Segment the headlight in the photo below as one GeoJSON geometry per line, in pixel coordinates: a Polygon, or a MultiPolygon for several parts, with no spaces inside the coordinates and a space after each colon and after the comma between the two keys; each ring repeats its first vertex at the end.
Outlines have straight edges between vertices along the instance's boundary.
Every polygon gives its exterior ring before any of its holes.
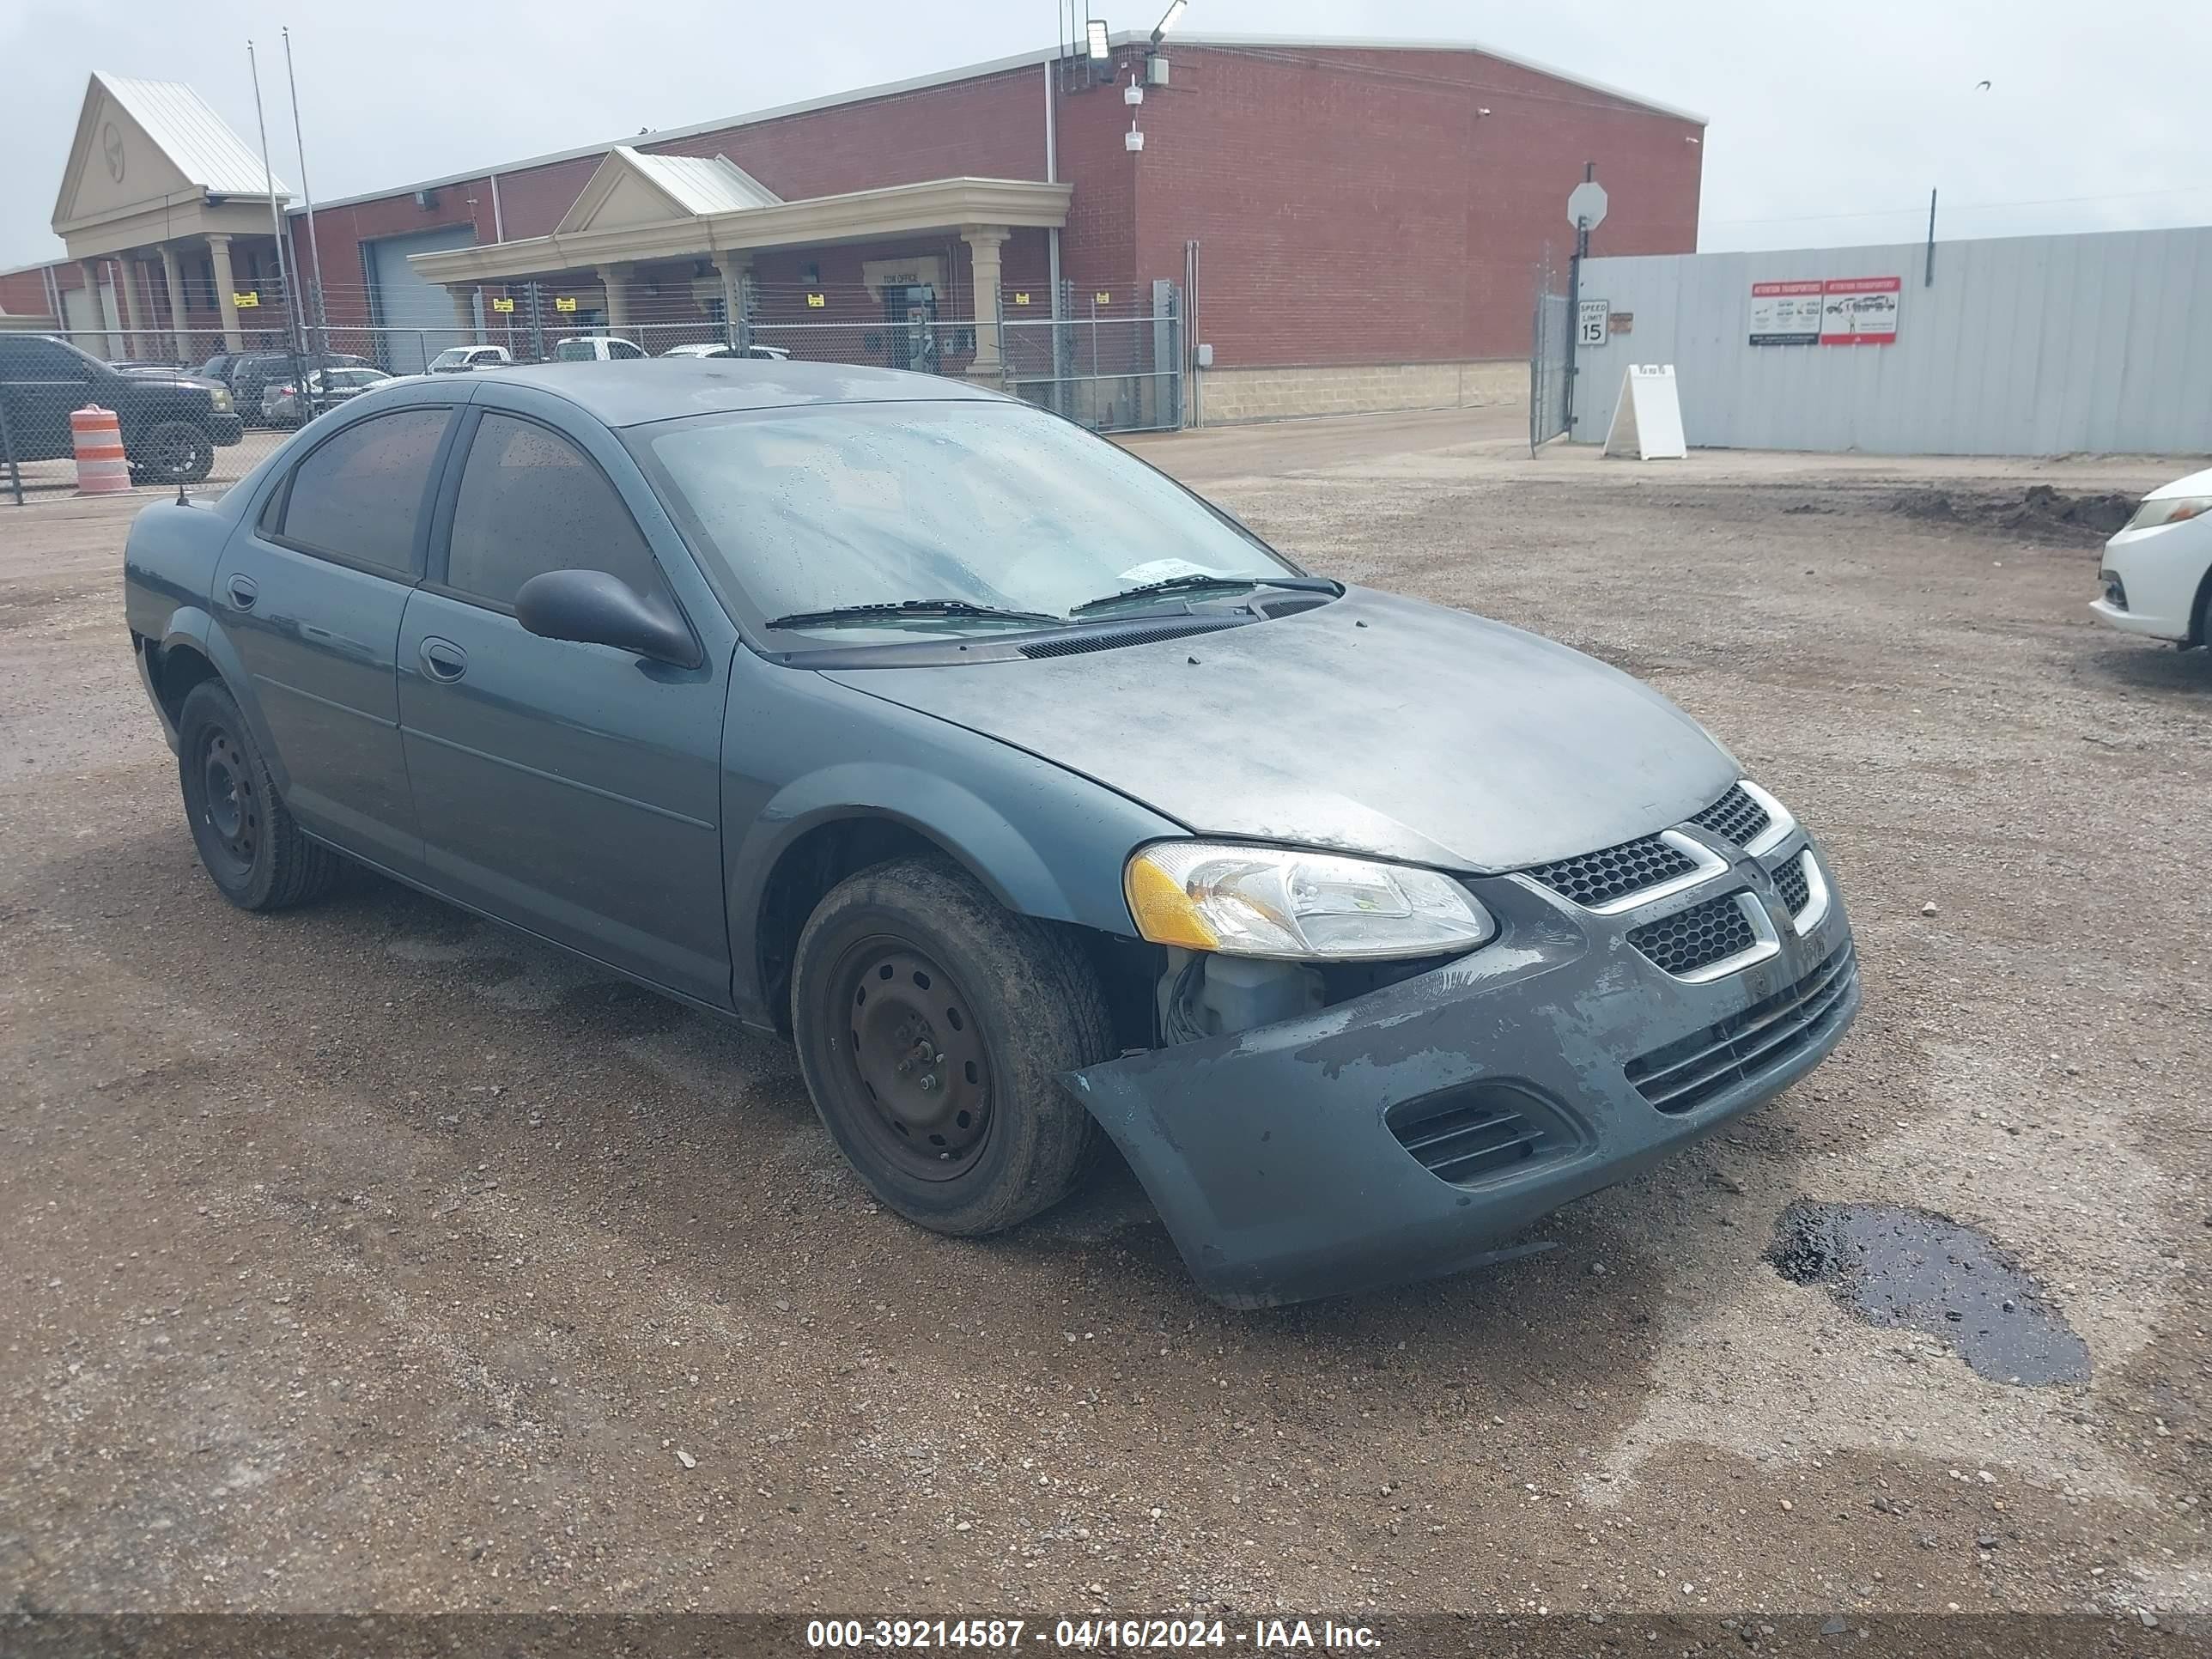
{"type": "Polygon", "coordinates": [[[210,392],[211,407],[217,411],[228,411],[232,407],[232,395],[228,390],[216,389],[210,392]]]}
{"type": "Polygon", "coordinates": [[[1430,871],[1292,849],[1197,842],[1162,842],[1139,850],[1125,868],[1125,891],[1139,934],[1150,942],[1231,955],[1284,959],[1338,959],[1412,957],[1471,949],[1493,936],[1497,927],[1486,910],[1455,883],[1430,871]]]}
{"type": "Polygon", "coordinates": [[[2212,496],[2174,496],[2144,500],[2125,527],[2129,530],[2148,529],[2195,518],[2212,511],[2212,496]]]}

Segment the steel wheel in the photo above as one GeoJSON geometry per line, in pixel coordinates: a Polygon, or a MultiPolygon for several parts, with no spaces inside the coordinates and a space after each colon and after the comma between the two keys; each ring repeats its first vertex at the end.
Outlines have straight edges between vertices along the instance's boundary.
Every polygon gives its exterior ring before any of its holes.
{"type": "Polygon", "coordinates": [[[134,478],[164,484],[191,483],[204,481],[213,470],[213,445],[205,432],[185,421],[164,421],[155,425],[138,441],[131,464],[134,478]]]}
{"type": "Polygon", "coordinates": [[[214,846],[242,878],[252,867],[262,835],[262,810],[254,785],[252,769],[229,732],[220,726],[208,729],[200,756],[203,783],[201,812],[214,846]]]}
{"type": "Polygon", "coordinates": [[[858,1119],[878,1153],[912,1176],[928,1181],[950,1181],[968,1170],[981,1155],[991,1132],[993,1081],[990,1057],[964,994],[936,960],[911,945],[886,935],[858,940],[840,959],[833,978],[848,1018],[850,1042],[844,1057],[854,1080],[872,1109],[858,1119]]]}

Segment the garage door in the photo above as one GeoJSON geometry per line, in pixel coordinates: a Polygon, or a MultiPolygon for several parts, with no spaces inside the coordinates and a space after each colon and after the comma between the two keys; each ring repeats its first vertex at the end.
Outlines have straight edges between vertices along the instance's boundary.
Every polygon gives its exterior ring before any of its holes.
{"type": "Polygon", "coordinates": [[[464,225],[371,241],[362,250],[374,321],[388,331],[381,336],[377,355],[386,370],[401,374],[421,372],[437,352],[461,341],[447,290],[424,280],[407,262],[409,255],[474,246],[473,228],[464,225]]]}

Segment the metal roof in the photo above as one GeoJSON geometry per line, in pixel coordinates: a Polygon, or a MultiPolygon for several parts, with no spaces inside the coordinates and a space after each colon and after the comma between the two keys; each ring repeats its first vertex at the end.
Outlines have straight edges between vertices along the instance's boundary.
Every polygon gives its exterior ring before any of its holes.
{"type": "Polygon", "coordinates": [[[691,215],[705,215],[779,204],[782,199],[723,155],[708,158],[642,154],[628,146],[617,146],[617,152],[691,215]]]}
{"type": "Polygon", "coordinates": [[[130,78],[95,70],[93,77],[191,182],[212,195],[289,198],[289,187],[265,171],[262,162],[193,88],[185,83],[130,78]]]}

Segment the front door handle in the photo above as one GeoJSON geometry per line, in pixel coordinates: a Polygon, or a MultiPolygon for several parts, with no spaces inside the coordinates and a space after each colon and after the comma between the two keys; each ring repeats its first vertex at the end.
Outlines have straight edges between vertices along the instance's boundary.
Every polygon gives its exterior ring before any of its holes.
{"type": "Polygon", "coordinates": [[[448,683],[459,680],[466,672],[468,658],[461,647],[449,641],[429,635],[422,641],[418,648],[419,657],[427,672],[436,680],[448,683]]]}
{"type": "Polygon", "coordinates": [[[251,578],[242,574],[234,574],[228,580],[228,592],[232,602],[239,610],[251,610],[258,599],[258,586],[251,578]]]}

